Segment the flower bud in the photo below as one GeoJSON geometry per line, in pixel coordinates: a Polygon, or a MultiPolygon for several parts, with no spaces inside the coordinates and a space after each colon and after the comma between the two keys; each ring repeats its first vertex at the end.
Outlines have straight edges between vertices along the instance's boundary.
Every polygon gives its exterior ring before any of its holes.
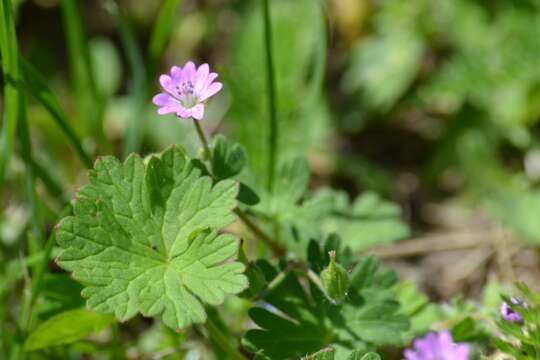
{"type": "Polygon", "coordinates": [[[347,295],[347,291],[350,283],[349,277],[347,272],[341,265],[336,262],[336,255],[335,251],[329,251],[330,261],[327,267],[322,271],[320,275],[322,286],[325,291],[328,298],[335,304],[341,303],[347,295]]]}

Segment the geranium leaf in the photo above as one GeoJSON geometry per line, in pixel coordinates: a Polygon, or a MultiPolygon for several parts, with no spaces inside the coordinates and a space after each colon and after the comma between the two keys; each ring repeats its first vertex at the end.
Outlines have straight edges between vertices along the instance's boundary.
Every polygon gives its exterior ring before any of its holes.
{"type": "Polygon", "coordinates": [[[240,184],[239,191],[237,199],[242,203],[251,206],[253,206],[259,203],[260,199],[259,197],[253,189],[241,181],[240,184]]]}
{"type": "Polygon", "coordinates": [[[213,175],[219,180],[226,179],[239,174],[246,164],[247,160],[246,152],[243,146],[228,139],[224,135],[219,135],[215,137],[212,153],[212,158],[211,163],[213,175]]]}
{"type": "Polygon", "coordinates": [[[362,194],[351,204],[346,193],[325,188],[313,193],[307,192],[310,179],[309,165],[305,157],[295,156],[281,162],[274,181],[274,191],[271,193],[260,191],[262,201],[253,210],[264,218],[271,219],[281,224],[280,241],[287,245],[288,250],[301,254],[311,239],[320,238],[333,233],[338,234],[353,251],[359,251],[364,250],[372,246],[385,244],[405,238],[410,234],[407,226],[401,219],[401,208],[396,204],[382,199],[376,192],[368,191],[362,194]]]}
{"type": "Polygon", "coordinates": [[[245,347],[254,352],[260,352],[274,360],[298,358],[328,347],[336,348],[335,358],[341,360],[352,356],[351,351],[386,344],[399,343],[403,334],[408,328],[408,318],[398,313],[399,305],[391,288],[396,280],[387,272],[377,270],[378,266],[371,258],[365,262],[360,263],[352,275],[356,275],[355,283],[350,286],[347,298],[340,304],[332,304],[314,283],[310,282],[308,291],[294,272],[289,272],[280,283],[267,292],[263,299],[266,303],[263,308],[257,307],[251,309],[248,315],[259,328],[248,331],[243,339],[245,347]]]}
{"type": "Polygon", "coordinates": [[[220,304],[226,295],[240,293],[248,283],[243,273],[244,266],[237,262],[224,263],[237,252],[238,240],[231,235],[217,234],[218,230],[234,221],[233,209],[236,205],[238,183],[228,179],[212,185],[212,179],[202,175],[181,149],[172,147],[160,156],[151,157],[146,166],[140,157],[132,154],[123,164],[111,156],[97,160],[94,170],[90,172],[90,183],[79,191],[74,208],[74,215],[63,219],[58,226],[57,241],[64,249],[57,261],[61,267],[71,272],[74,278],[86,285],[82,293],[91,309],[106,313],[114,313],[119,320],[126,320],[139,313],[148,316],[159,316],[168,327],[181,328],[207,319],[202,303],[220,304]]]}
{"type": "Polygon", "coordinates": [[[349,206],[348,199],[340,193],[336,193],[336,214],[327,218],[322,227],[327,232],[335,232],[341,235],[342,238],[347,240],[347,244],[355,251],[362,251],[372,246],[385,244],[406,238],[410,233],[406,224],[400,219],[401,211],[397,204],[384,200],[376,193],[369,191],[362,194],[349,206]]]}

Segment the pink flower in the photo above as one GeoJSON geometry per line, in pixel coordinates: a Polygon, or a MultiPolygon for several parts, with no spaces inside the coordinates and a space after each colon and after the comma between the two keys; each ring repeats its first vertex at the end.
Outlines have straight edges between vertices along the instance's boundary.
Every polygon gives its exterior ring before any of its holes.
{"type": "Polygon", "coordinates": [[[418,338],[414,341],[412,349],[406,349],[404,352],[404,356],[406,360],[467,360],[469,355],[470,349],[469,345],[465,343],[454,343],[451,335],[447,330],[436,333],[428,333],[424,338],[418,338]]]}
{"type": "Polygon", "coordinates": [[[162,115],[172,113],[176,113],[177,116],[185,119],[192,118],[200,120],[204,117],[204,104],[206,100],[220,91],[223,87],[222,83],[213,81],[218,77],[218,74],[210,71],[208,64],[203,64],[197,68],[193,62],[189,61],[183,68],[176,66],[171,67],[170,75],[160,75],[160,84],[165,91],[153,97],[153,103],[159,107],[158,114],[162,115]]]}
{"type": "MultiPolygon", "coordinates": [[[[504,302],[502,302],[500,309],[501,314],[503,318],[507,321],[512,322],[521,322],[524,320],[523,319],[519,313],[515,311],[510,307],[508,303],[504,302]]],[[[512,304],[523,307],[523,308],[527,309],[528,305],[526,303],[522,303],[521,301],[516,298],[513,297],[509,300],[511,300],[512,304]]]]}

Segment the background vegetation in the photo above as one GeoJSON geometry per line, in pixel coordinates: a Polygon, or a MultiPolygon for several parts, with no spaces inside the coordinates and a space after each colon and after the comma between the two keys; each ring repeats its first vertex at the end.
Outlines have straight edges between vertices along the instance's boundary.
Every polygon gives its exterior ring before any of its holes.
{"type": "MultiPolygon", "coordinates": [[[[337,231],[355,254],[374,254],[396,269],[401,281],[398,293],[407,312],[425,316],[413,321],[409,338],[423,332],[437,321],[460,325],[471,314],[477,317],[497,308],[501,289],[520,279],[537,289],[539,270],[537,247],[540,242],[540,141],[540,4],[533,0],[269,0],[275,87],[275,113],[269,112],[262,1],[224,0],[115,0],[92,1],[60,0],[1,0],[0,40],[3,72],[0,186],[0,358],[35,326],[35,318],[44,319],[67,309],[81,308],[80,286],[51,261],[58,253],[51,231],[60,218],[71,210],[67,206],[77,189],[88,182],[87,172],[98,155],[114,155],[123,161],[132,151],[144,156],[180,143],[192,154],[199,152],[199,142],[192,124],[157,115],[150,98],[158,91],[158,75],[191,59],[199,63],[208,62],[219,74],[225,90],[209,104],[203,126],[207,134],[223,133],[246,148],[251,172],[242,178],[249,184],[263,184],[272,177],[270,164],[299,154],[307,156],[312,175],[304,181],[311,194],[319,194],[331,186],[343,211],[361,223],[330,216],[321,224],[325,233],[337,231]],[[273,116],[277,120],[276,155],[267,141],[273,116]],[[442,310],[427,299],[450,304],[442,310]],[[471,310],[482,303],[483,311],[471,310]]],[[[207,359],[222,356],[214,341],[203,341],[206,330],[196,328],[178,334],[149,319],[136,318],[118,326],[105,316],[89,323],[108,330],[68,347],[34,354],[35,358],[90,355],[122,358],[179,357],[207,359]]],[[[246,318],[246,304],[234,298],[221,308],[233,335],[241,334],[246,318]]],[[[64,324],[93,315],[74,313],[64,324]]],[[[252,245],[249,254],[264,254],[264,250],[252,245]]],[[[310,229],[311,222],[293,225],[310,229]]],[[[472,330],[462,337],[481,335],[472,330]]]]}

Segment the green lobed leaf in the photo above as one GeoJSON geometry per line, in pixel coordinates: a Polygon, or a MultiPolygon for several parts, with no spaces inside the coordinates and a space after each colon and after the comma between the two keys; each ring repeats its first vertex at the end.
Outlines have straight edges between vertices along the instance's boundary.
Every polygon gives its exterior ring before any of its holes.
{"type": "Polygon", "coordinates": [[[118,319],[124,321],[141,312],[145,316],[159,316],[168,327],[181,328],[194,323],[205,322],[206,316],[202,303],[221,304],[226,295],[240,293],[248,284],[243,274],[244,266],[237,262],[225,262],[237,252],[238,242],[232,235],[218,234],[218,230],[234,221],[233,210],[237,203],[238,184],[230,179],[213,184],[210,177],[202,176],[198,167],[187,158],[183,150],[172,147],[159,156],[153,156],[146,165],[138,155],[131,155],[123,164],[111,156],[98,159],[89,177],[90,183],[79,191],[74,208],[74,215],[63,219],[57,228],[57,241],[64,249],[57,261],[62,268],[72,272],[74,278],[86,285],[82,293],[91,309],[106,313],[114,313],[118,319]]]}
{"type": "Polygon", "coordinates": [[[365,258],[353,271],[347,298],[340,305],[332,304],[315,284],[310,282],[309,293],[300,282],[296,274],[288,272],[281,281],[264,296],[264,308],[255,307],[250,310],[249,315],[259,329],[248,330],[244,338],[244,344],[251,352],[261,351],[267,356],[275,360],[297,358],[329,346],[337,348],[336,359],[345,359],[350,350],[363,349],[370,346],[399,343],[403,332],[409,327],[407,317],[398,314],[399,306],[391,289],[396,280],[395,274],[385,271],[377,271],[377,265],[372,258],[365,258]]]}
{"type": "Polygon", "coordinates": [[[28,337],[25,342],[24,347],[25,351],[32,351],[65,344],[70,344],[91,334],[98,332],[115,321],[114,317],[80,309],[63,312],[52,317],[38,326],[28,337]]]}
{"type": "Polygon", "coordinates": [[[335,215],[328,218],[323,225],[325,232],[336,232],[343,238],[353,251],[359,251],[364,250],[372,246],[385,244],[406,238],[409,234],[409,230],[406,224],[400,219],[401,211],[398,205],[388,201],[383,200],[377,193],[371,192],[365,192],[355,199],[352,205],[348,205],[348,201],[343,193],[337,193],[336,206],[337,210],[335,215]]]}
{"type": "Polygon", "coordinates": [[[268,283],[266,280],[265,275],[262,269],[258,266],[256,262],[249,261],[242,247],[241,247],[238,254],[238,260],[245,265],[245,274],[248,280],[249,287],[242,292],[239,296],[249,299],[256,298],[262,290],[263,291],[267,287],[268,283]]]}
{"type": "Polygon", "coordinates": [[[285,279],[264,299],[271,305],[270,309],[278,309],[271,311],[258,307],[252,308],[249,312],[250,318],[261,328],[247,331],[243,340],[249,350],[264,350],[264,354],[275,360],[299,357],[322,348],[328,345],[332,336],[331,328],[326,325],[324,318],[316,305],[312,305],[309,298],[294,275],[289,273],[285,279]],[[282,313],[286,316],[280,316],[278,312],[282,313]]]}
{"type": "Polygon", "coordinates": [[[231,141],[222,135],[217,135],[214,140],[214,144],[212,150],[211,166],[213,175],[219,180],[227,179],[239,174],[247,163],[247,156],[244,147],[237,143],[231,141]]]}
{"type": "Polygon", "coordinates": [[[301,255],[310,240],[318,238],[334,233],[338,234],[353,251],[361,251],[375,245],[385,244],[405,238],[409,235],[408,226],[400,219],[401,213],[400,207],[396,204],[382,199],[377,193],[369,191],[362,194],[351,204],[346,193],[325,188],[311,194],[307,191],[310,179],[309,165],[304,157],[298,156],[287,158],[281,162],[276,175],[274,191],[270,193],[261,190],[261,201],[253,210],[262,217],[278,222],[281,226],[281,242],[287,245],[289,250],[301,255]]]}

